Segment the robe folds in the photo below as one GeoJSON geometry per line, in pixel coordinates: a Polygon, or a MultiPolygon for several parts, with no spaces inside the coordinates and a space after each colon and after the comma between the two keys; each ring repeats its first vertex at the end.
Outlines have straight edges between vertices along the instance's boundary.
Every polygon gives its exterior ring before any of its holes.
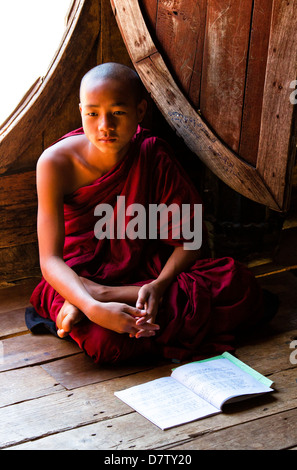
{"type": "MultiPolygon", "coordinates": [[[[168,219],[168,240],[160,239],[161,223],[157,227],[158,237],[151,239],[147,236],[129,237],[123,231],[123,226],[115,228],[118,215],[123,212],[119,204],[125,202],[125,208],[136,203],[147,209],[153,204],[179,205],[188,204],[191,208],[202,202],[191,181],[171,154],[171,150],[163,140],[150,136],[149,132],[139,126],[126,156],[109,171],[89,185],[79,189],[64,198],[65,237],[64,250],[64,260],[77,274],[103,285],[143,285],[157,277],[174,247],[186,243],[181,230],[179,238],[174,231],[176,222],[168,219]],[[94,228],[102,221],[103,211],[97,209],[113,208],[113,224],[109,223],[109,233],[106,224],[101,223],[101,237],[94,228]]],[[[156,321],[161,327],[154,337],[137,339],[108,330],[86,319],[75,325],[70,336],[96,363],[110,363],[147,356],[158,356],[170,359],[193,360],[234,350],[234,342],[237,332],[256,325],[261,319],[264,313],[261,289],[251,273],[245,266],[229,257],[217,259],[200,259],[186,272],[182,272],[167,289],[160,304],[156,321]]],[[[63,298],[42,278],[31,297],[31,302],[36,312],[42,317],[55,320],[64,302],[63,298]]],[[[62,138],[84,133],[81,128],[62,138]]],[[[124,229],[131,219],[125,218],[124,229]]],[[[190,216],[192,223],[195,214],[191,211],[190,216]]],[[[207,236],[204,230],[203,239],[207,236]]]]}

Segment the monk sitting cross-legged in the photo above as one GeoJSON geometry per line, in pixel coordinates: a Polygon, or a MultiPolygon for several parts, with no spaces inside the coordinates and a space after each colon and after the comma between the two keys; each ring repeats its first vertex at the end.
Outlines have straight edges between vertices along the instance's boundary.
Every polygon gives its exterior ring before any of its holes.
{"type": "Polygon", "coordinates": [[[42,153],[37,165],[38,221],[38,235],[41,267],[43,278],[32,294],[31,302],[38,315],[55,321],[59,337],[70,336],[97,363],[112,363],[133,358],[156,356],[172,359],[193,359],[232,350],[236,331],[255,325],[263,317],[262,292],[251,274],[243,265],[228,257],[220,259],[200,259],[200,245],[197,241],[202,224],[197,223],[201,201],[192,183],[172,154],[167,144],[140,126],[147,107],[139,77],[133,70],[120,64],[108,63],[93,68],[83,78],[80,91],[80,109],[83,127],[65,136],[42,153]],[[159,207],[167,208],[166,231],[162,214],[152,222],[153,211],[159,207]],[[185,217],[175,217],[183,213],[183,209],[187,209],[185,217]],[[189,226],[194,239],[189,242],[189,226]]]}

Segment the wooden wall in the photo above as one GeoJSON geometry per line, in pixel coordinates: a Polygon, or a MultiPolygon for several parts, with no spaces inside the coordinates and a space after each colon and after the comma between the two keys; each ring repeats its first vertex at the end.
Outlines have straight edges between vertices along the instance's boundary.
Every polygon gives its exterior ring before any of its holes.
{"type": "MultiPolygon", "coordinates": [[[[294,51],[289,43],[294,26],[291,16],[294,6],[288,2],[265,0],[246,0],[242,3],[235,0],[181,0],[177,1],[155,0],[138,0],[150,29],[151,35],[175,80],[195,109],[199,111],[212,130],[235,152],[244,160],[256,166],[259,147],[261,120],[264,101],[263,97],[266,74],[271,73],[267,64],[268,59],[275,60],[268,55],[269,48],[274,47],[286,63],[292,64],[293,78],[295,69],[294,58],[294,51]]],[[[277,100],[288,79],[286,70],[278,70],[273,83],[273,88],[279,85],[278,94],[273,99],[277,100]]],[[[272,93],[269,89],[270,101],[270,122],[272,117],[272,93]]],[[[280,134],[280,117],[279,113],[277,123],[277,129],[280,134]]],[[[286,116],[283,102],[281,112],[286,116]]],[[[290,106],[286,96],[285,106],[290,106]]]]}

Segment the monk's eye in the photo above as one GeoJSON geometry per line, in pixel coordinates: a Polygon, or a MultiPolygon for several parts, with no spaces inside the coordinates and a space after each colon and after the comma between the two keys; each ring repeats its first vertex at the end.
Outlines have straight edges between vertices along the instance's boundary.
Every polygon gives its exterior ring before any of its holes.
{"type": "Polygon", "coordinates": [[[117,116],[121,116],[126,114],[126,112],[122,111],[115,111],[113,114],[117,116]]]}
{"type": "Polygon", "coordinates": [[[92,117],[97,116],[97,113],[93,112],[89,112],[91,113],[87,113],[87,115],[92,117]]]}

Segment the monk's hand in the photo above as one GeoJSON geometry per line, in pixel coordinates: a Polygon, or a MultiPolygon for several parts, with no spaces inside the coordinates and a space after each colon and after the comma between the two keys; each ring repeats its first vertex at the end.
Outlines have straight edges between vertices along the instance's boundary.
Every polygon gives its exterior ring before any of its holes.
{"type": "Polygon", "coordinates": [[[98,303],[98,308],[94,310],[89,318],[94,322],[106,328],[122,334],[127,333],[131,336],[136,336],[140,330],[146,332],[143,336],[152,336],[155,330],[159,328],[158,326],[151,323],[147,323],[138,325],[138,320],[147,317],[147,313],[143,310],[124,303],[116,302],[105,302],[103,303],[98,303]]]}
{"type": "MultiPolygon", "coordinates": [[[[136,303],[136,307],[146,312],[146,314],[137,320],[137,326],[142,326],[142,328],[135,336],[138,338],[148,336],[150,330],[149,325],[156,326],[155,321],[158,310],[159,304],[162,298],[163,292],[156,282],[153,281],[141,287],[138,294],[138,298],[136,303]]],[[[155,328],[153,331],[155,332],[155,328]]]]}

